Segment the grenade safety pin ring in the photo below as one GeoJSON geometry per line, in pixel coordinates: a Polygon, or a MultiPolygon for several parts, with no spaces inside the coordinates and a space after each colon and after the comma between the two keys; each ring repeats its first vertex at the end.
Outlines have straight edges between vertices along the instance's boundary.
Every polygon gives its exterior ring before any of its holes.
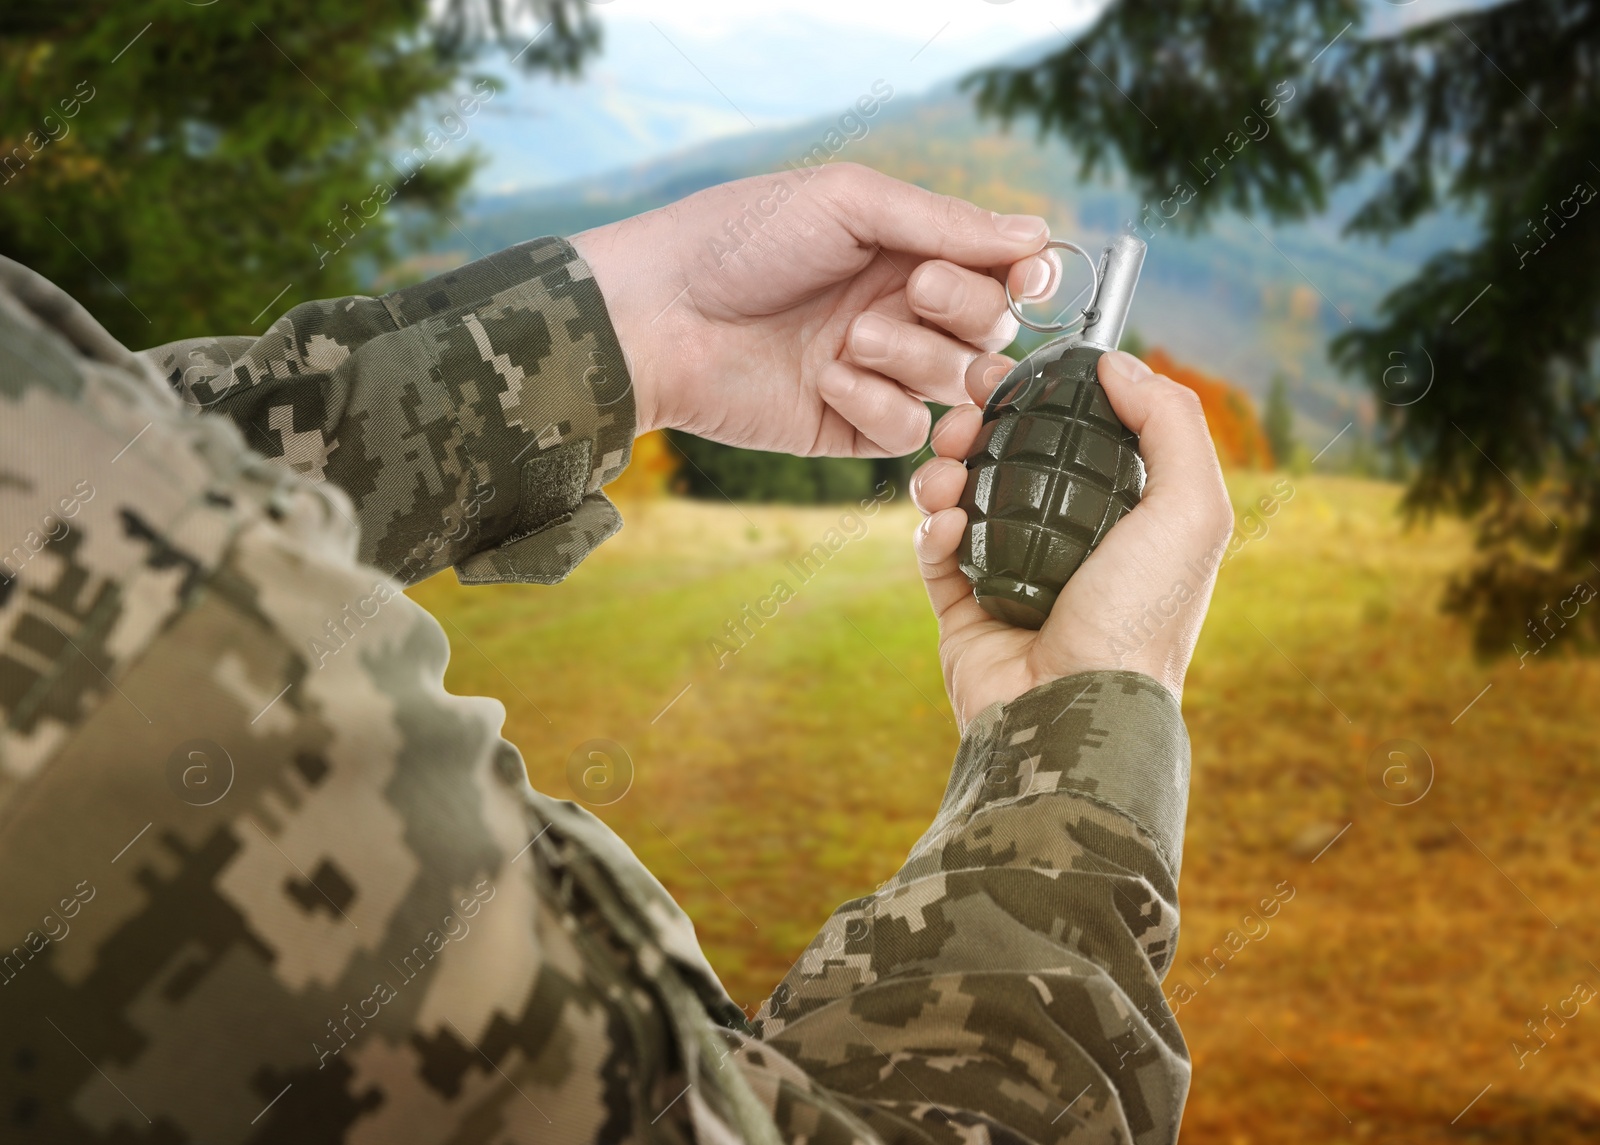
{"type": "Polygon", "coordinates": [[[1059,333],[1073,327],[1077,323],[1076,329],[1080,330],[1094,321],[1095,317],[1094,303],[1098,296],[1100,282],[1099,269],[1092,255],[1082,246],[1066,240],[1051,240],[1045,244],[1044,251],[1053,248],[1073,251],[1088,263],[1092,279],[1089,295],[1090,305],[1081,311],[1081,318],[1065,323],[1035,323],[1023,315],[1019,302],[1010,292],[1009,277],[1005,285],[1007,303],[1012,314],[1021,324],[1041,333],[1059,333]]]}

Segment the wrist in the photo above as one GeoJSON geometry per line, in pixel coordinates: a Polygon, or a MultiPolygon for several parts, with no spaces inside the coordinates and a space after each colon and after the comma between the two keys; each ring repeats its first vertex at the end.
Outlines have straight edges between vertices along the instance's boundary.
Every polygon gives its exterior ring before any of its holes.
{"type": "Polygon", "coordinates": [[[1159,684],[1181,706],[1185,673],[1184,665],[1157,656],[1073,657],[1062,660],[1049,671],[1035,673],[1026,692],[1051,685],[1063,679],[1107,673],[1118,673],[1145,677],[1159,684]]]}
{"type": "Polygon", "coordinates": [[[1036,687],[1006,704],[999,712],[999,725],[989,742],[994,746],[983,775],[990,797],[1040,792],[1087,798],[1133,821],[1154,843],[1172,879],[1179,877],[1190,771],[1190,748],[1180,704],[1165,685],[1144,673],[1118,669],[1095,669],[1061,677],[1036,687]]]}
{"type": "Polygon", "coordinates": [[[678,323],[662,309],[671,299],[650,311],[653,296],[661,291],[651,287],[652,280],[659,282],[657,260],[650,252],[626,249],[619,236],[622,223],[594,228],[569,238],[569,242],[588,266],[601,295],[628,370],[635,410],[635,437],[670,424],[663,415],[663,377],[667,360],[658,350],[661,333],[670,334],[678,323]]]}

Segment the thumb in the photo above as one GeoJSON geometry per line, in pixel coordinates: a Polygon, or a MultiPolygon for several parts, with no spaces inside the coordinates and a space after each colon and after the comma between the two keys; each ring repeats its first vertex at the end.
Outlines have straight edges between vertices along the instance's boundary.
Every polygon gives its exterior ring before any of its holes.
{"type": "Polygon", "coordinates": [[[908,253],[924,259],[938,258],[969,267],[1004,267],[1040,251],[1050,236],[1045,219],[1030,215],[1000,215],[961,199],[938,194],[855,164],[833,164],[817,172],[829,178],[820,190],[836,205],[839,220],[862,244],[908,253]]]}
{"type": "Polygon", "coordinates": [[[1098,376],[1117,415],[1139,438],[1139,451],[1146,465],[1147,481],[1140,501],[1196,540],[1210,543],[1217,536],[1226,536],[1232,529],[1232,510],[1201,402],[1194,391],[1152,371],[1142,361],[1123,351],[1108,351],[1098,361],[1098,376]]]}

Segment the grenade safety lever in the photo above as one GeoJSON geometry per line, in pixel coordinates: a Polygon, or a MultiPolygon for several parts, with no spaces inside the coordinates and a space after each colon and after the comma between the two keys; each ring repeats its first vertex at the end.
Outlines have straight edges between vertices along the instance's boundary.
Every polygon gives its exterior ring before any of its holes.
{"type": "MultiPolygon", "coordinates": [[[[1123,234],[1107,245],[1094,272],[1092,296],[1079,329],[1042,346],[1013,367],[986,403],[960,503],[969,521],[958,552],[959,566],[973,584],[976,598],[989,614],[1017,626],[1036,629],[1043,625],[1061,589],[1116,522],[1139,502],[1146,478],[1136,436],[1118,420],[1097,378],[1100,354],[1118,347],[1146,252],[1145,242],[1123,234]]],[[[1020,322],[1044,333],[1065,330],[1070,324],[1037,325],[1024,317],[1008,290],[1008,304],[1020,322]]],[[[1050,245],[1088,256],[1078,245],[1054,240],[1050,245]]]]}

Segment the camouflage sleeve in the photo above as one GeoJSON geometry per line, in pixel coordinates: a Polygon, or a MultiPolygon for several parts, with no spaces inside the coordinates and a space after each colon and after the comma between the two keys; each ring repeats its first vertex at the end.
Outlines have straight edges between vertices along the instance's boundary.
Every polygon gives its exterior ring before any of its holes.
{"type": "Polygon", "coordinates": [[[1062,679],[981,715],[966,731],[939,815],[900,871],[873,895],[841,905],[762,1009],[755,1024],[760,1041],[741,1045],[736,1055],[782,1126],[810,1141],[848,1141],[868,1126],[884,1141],[964,1143],[976,1140],[1171,1143],[1176,1137],[1191,1072],[1186,1047],[1161,987],[1178,939],[1176,894],[1188,784],[1188,744],[1177,703],[1154,679],[1128,672],[1098,672],[1062,679]]]}
{"type": "Polygon", "coordinates": [[[453,564],[461,581],[554,583],[620,526],[620,517],[600,488],[619,474],[630,456],[635,420],[630,377],[602,297],[585,261],[560,237],[527,241],[412,287],[377,298],[354,297],[297,304],[260,337],[189,338],[144,352],[188,404],[232,418],[253,450],[316,481],[337,485],[349,496],[360,529],[359,557],[408,584],[453,564]]]}
{"type": "Polygon", "coordinates": [[[441,682],[449,647],[440,626],[378,569],[360,563],[346,495],[251,454],[229,419],[195,415],[143,360],[122,348],[61,291],[0,256],[0,554],[0,963],[0,1140],[21,1145],[597,1145],[605,1141],[778,1143],[772,1121],[740,1071],[721,1067],[723,1028],[744,1024],[702,956],[686,916],[618,839],[587,811],[533,792],[496,701],[448,695],[441,682]],[[329,621],[354,618],[347,640],[328,656],[307,652],[329,621]]]}

